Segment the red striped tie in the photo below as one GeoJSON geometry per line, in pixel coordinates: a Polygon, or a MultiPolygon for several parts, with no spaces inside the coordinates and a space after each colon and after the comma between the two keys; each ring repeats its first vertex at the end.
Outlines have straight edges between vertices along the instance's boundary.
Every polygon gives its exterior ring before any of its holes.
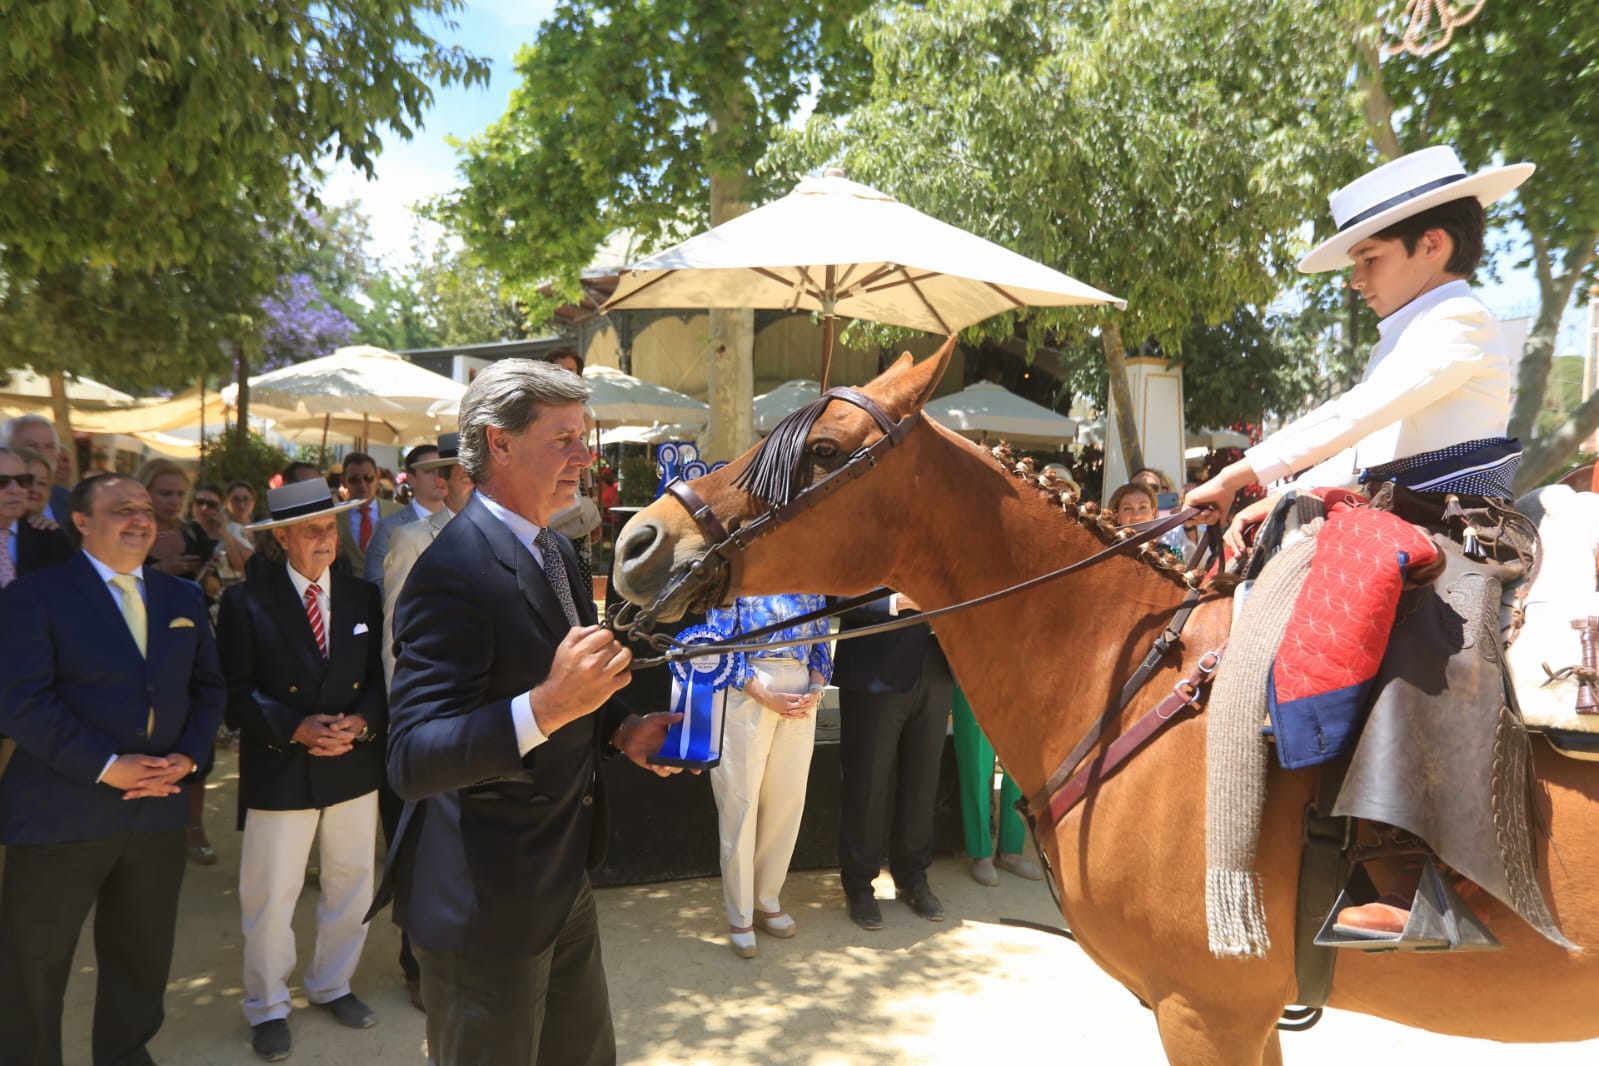
{"type": "Polygon", "coordinates": [[[310,626],[321,656],[325,661],[328,657],[328,651],[324,623],[319,603],[320,585],[313,583],[307,587],[305,594],[305,608],[310,626]]]}

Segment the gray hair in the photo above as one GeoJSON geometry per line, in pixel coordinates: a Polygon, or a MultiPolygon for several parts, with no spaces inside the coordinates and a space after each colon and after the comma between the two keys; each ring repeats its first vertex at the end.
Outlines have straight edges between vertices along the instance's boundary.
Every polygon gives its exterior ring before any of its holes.
{"type": "Polygon", "coordinates": [[[49,430],[54,447],[59,451],[61,446],[59,436],[51,420],[43,416],[35,414],[24,414],[11,420],[0,427],[0,445],[9,446],[17,431],[29,425],[41,425],[49,430]]]}
{"type": "Polygon", "coordinates": [[[591,391],[581,378],[560,367],[545,362],[519,358],[499,360],[478,372],[462,400],[459,416],[459,463],[476,484],[487,485],[491,475],[486,429],[493,427],[512,435],[523,433],[536,419],[542,406],[557,406],[585,402],[591,391]]]}

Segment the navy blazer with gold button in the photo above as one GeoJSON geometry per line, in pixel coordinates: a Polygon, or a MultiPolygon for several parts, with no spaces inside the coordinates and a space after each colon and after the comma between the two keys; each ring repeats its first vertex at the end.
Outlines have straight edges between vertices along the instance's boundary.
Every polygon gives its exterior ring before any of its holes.
{"type": "Polygon", "coordinates": [[[124,800],[119,790],[96,782],[112,755],[183,753],[203,766],[222,718],[225,694],[203,595],[197,585],[144,568],[148,653],[142,656],[111,591],[81,550],[63,563],[17,579],[0,594],[0,629],[6,648],[0,659],[0,731],[17,741],[17,750],[0,783],[0,844],[39,844],[96,839],[124,831],[158,832],[184,828],[189,817],[186,790],[171,796],[124,800]]]}
{"type": "Polygon", "coordinates": [[[369,793],[383,784],[387,707],[381,658],[382,616],[378,591],[371,583],[335,572],[330,576],[329,658],[324,662],[285,564],[278,564],[225,592],[218,617],[218,644],[228,692],[227,723],[240,731],[239,821],[242,828],[244,810],[304,810],[324,808],[369,793]],[[317,714],[360,714],[371,732],[342,756],[314,756],[290,738],[305,718],[317,714]]]}

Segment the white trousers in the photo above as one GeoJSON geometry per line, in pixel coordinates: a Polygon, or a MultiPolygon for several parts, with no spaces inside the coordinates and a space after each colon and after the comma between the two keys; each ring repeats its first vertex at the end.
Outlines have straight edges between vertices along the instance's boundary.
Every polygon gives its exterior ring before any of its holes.
{"type": "Polygon", "coordinates": [[[251,1026],[290,1014],[289,980],[297,961],[292,919],[302,889],[313,840],[319,836],[320,887],[315,947],[303,976],[303,987],[311,1003],[327,1003],[348,993],[369,929],[362,920],[374,897],[376,833],[379,819],[377,791],[322,809],[283,811],[247,809],[243,835],[239,892],[242,909],[244,1013],[251,1026]]]}
{"type": "MultiPolygon", "coordinates": [[[[754,906],[769,913],[781,910],[779,897],[800,830],[816,725],[815,709],[804,719],[785,718],[736,689],[728,690],[721,761],[709,772],[717,807],[724,897],[730,926],[741,928],[752,926],[754,906]]],[[[806,692],[810,670],[804,663],[785,659],[752,659],[751,663],[769,691],[794,694],[806,692]]]]}

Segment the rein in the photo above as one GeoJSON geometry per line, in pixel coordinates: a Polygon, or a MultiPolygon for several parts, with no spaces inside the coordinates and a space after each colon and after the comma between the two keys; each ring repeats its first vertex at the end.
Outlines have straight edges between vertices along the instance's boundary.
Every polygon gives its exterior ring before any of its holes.
{"type": "MultiPolygon", "coordinates": [[[[737,642],[686,645],[667,633],[637,634],[641,621],[627,625],[621,614],[626,610],[619,604],[607,625],[624,625],[628,636],[644,641],[663,654],[631,664],[632,671],[693,658],[757,650],[773,650],[815,644],[815,636],[768,642],[760,638],[794,627],[839,616],[855,608],[883,598],[889,594],[876,590],[834,605],[746,633],[737,642]]],[[[1162,519],[1137,524],[1136,531],[1089,557],[1011,586],[948,606],[834,634],[833,640],[855,639],[922,624],[942,616],[991,603],[1098,564],[1112,556],[1143,545],[1182,525],[1200,511],[1188,508],[1162,519]]],[[[1198,598],[1198,590],[1192,590],[1180,611],[1180,618],[1163,630],[1162,637],[1176,638],[1198,598]]],[[[1135,676],[1133,693],[1143,680],[1135,676]]],[[[1165,648],[1157,637],[1161,656],[1165,648]]],[[[650,607],[656,607],[664,593],[650,607]]],[[[1154,666],[1146,661],[1148,671],[1154,666]]]]}

